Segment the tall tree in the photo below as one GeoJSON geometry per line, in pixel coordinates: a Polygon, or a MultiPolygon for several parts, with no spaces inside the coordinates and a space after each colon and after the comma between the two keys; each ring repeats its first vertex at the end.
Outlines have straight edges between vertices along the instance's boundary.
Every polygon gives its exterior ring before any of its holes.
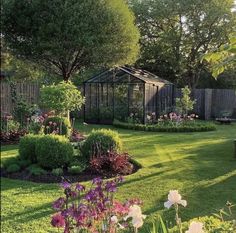
{"type": "Polygon", "coordinates": [[[231,11],[234,0],[181,0],[129,0],[130,4],[134,10],[137,18],[137,22],[141,32],[141,58],[138,63],[147,68],[166,78],[170,77],[181,85],[186,84],[191,87],[196,87],[200,74],[206,67],[201,61],[201,56],[210,50],[217,48],[228,40],[228,36],[235,24],[235,13],[231,11]]]}
{"type": "Polygon", "coordinates": [[[61,76],[66,81],[76,72],[83,67],[88,67],[96,65],[109,66],[134,63],[136,59],[139,51],[138,41],[139,39],[139,34],[138,30],[134,24],[134,16],[124,0],[57,0],[50,1],[45,0],[3,0],[2,9],[2,34],[5,41],[10,50],[13,54],[41,65],[61,76]]]}
{"type": "MultiPolygon", "coordinates": [[[[222,73],[223,73],[225,69],[236,69],[236,33],[230,37],[230,42],[227,44],[222,45],[218,50],[210,52],[203,56],[203,59],[207,60],[211,65],[212,75],[216,78],[222,73]]],[[[236,76],[235,79],[236,81],[236,76]]]]}

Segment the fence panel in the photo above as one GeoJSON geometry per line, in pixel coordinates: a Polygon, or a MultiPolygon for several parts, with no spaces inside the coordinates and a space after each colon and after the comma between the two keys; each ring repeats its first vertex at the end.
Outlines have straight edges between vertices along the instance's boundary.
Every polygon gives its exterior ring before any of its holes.
{"type": "MultiPolygon", "coordinates": [[[[16,86],[16,94],[19,98],[21,96],[25,101],[29,103],[33,103],[37,104],[39,100],[39,93],[40,85],[37,83],[17,83],[16,86]]],[[[1,113],[12,113],[14,105],[14,104],[12,101],[11,91],[11,87],[9,83],[4,82],[0,82],[1,96],[1,113]]]]}
{"type": "Polygon", "coordinates": [[[222,114],[226,114],[233,115],[236,119],[236,90],[222,89],[214,89],[212,92],[212,117],[218,117],[222,115],[222,114]]]}
{"type": "MultiPolygon", "coordinates": [[[[193,99],[196,99],[196,104],[194,105],[194,109],[193,111],[197,114],[203,119],[210,119],[214,118],[219,117],[225,112],[227,112],[231,117],[236,118],[236,90],[230,89],[195,89],[192,91],[192,95],[193,99]]],[[[181,89],[177,88],[176,87],[175,94],[175,98],[177,98],[181,97],[181,89]]]]}

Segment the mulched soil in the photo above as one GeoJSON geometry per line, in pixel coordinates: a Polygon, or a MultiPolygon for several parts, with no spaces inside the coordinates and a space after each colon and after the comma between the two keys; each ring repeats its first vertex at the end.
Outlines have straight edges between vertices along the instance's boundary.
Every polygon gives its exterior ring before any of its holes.
{"type": "MultiPolygon", "coordinates": [[[[20,180],[31,181],[37,183],[59,183],[64,179],[68,180],[70,182],[80,182],[87,181],[91,180],[96,177],[107,178],[109,178],[117,176],[117,174],[109,174],[109,173],[105,175],[97,174],[92,171],[88,169],[79,174],[73,175],[75,174],[69,174],[68,172],[64,172],[64,174],[60,176],[56,176],[52,174],[49,171],[47,174],[39,175],[38,176],[30,174],[30,172],[26,170],[23,170],[19,172],[13,173],[9,173],[3,168],[2,167],[0,171],[1,173],[1,177],[20,180]]],[[[133,170],[131,174],[137,172],[140,167],[136,164],[133,164],[133,170]]],[[[130,174],[125,174],[128,175],[130,174]]]]}

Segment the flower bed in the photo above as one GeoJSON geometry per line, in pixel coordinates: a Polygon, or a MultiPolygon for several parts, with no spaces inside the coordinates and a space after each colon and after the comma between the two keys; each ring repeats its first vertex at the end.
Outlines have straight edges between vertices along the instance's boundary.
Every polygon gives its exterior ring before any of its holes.
{"type": "Polygon", "coordinates": [[[197,120],[194,122],[183,124],[177,125],[179,124],[158,124],[160,123],[152,124],[136,124],[123,122],[116,120],[114,120],[113,123],[114,126],[120,128],[136,130],[144,131],[163,132],[197,132],[212,131],[216,130],[216,128],[215,124],[209,122],[205,122],[197,120]]]}
{"type": "MultiPolygon", "coordinates": [[[[80,183],[72,184],[65,180],[60,185],[64,190],[64,196],[59,198],[52,203],[52,207],[56,213],[51,217],[51,226],[58,228],[58,232],[63,232],[70,233],[75,232],[100,233],[114,233],[123,232],[138,233],[141,228],[144,230],[143,224],[147,216],[143,214],[141,209],[142,201],[136,198],[127,200],[123,202],[116,200],[115,195],[118,189],[118,185],[123,182],[123,177],[119,176],[112,180],[104,181],[99,177],[93,179],[89,189],[80,183]]],[[[175,225],[170,229],[169,225],[172,225],[163,220],[161,216],[156,219],[152,219],[152,227],[148,227],[142,232],[153,233],[168,233],[214,233],[218,232],[225,233],[234,233],[236,229],[236,225],[232,218],[233,217],[232,210],[235,205],[231,203],[227,202],[225,207],[221,209],[219,214],[215,212],[214,217],[207,216],[193,219],[188,222],[181,223],[180,208],[187,207],[187,201],[183,199],[178,190],[170,190],[168,196],[168,200],[164,203],[164,207],[168,209],[173,208],[175,211],[175,225]]]]}
{"type": "MultiPolygon", "coordinates": [[[[60,183],[62,178],[63,177],[68,180],[72,182],[80,182],[87,181],[91,180],[99,175],[100,176],[104,178],[110,178],[115,176],[118,175],[111,172],[108,172],[101,174],[101,172],[95,171],[92,168],[88,167],[76,166],[72,166],[72,168],[78,168],[76,169],[61,170],[57,173],[54,171],[57,169],[50,171],[48,171],[41,168],[36,165],[31,165],[27,167],[24,168],[24,164],[18,164],[19,161],[15,161],[15,162],[11,164],[10,163],[8,167],[17,166],[17,170],[8,171],[6,167],[1,167],[1,176],[4,177],[14,179],[26,180],[31,181],[38,183],[60,183]]],[[[128,160],[132,166],[132,170],[127,173],[122,174],[126,175],[132,174],[138,171],[141,167],[139,163],[132,159],[128,160]]]]}

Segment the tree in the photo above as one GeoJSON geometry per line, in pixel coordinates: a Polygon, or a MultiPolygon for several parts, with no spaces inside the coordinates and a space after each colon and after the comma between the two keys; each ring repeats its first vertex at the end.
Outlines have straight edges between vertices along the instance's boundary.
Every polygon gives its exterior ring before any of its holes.
{"type": "Polygon", "coordinates": [[[139,38],[139,33],[134,24],[134,17],[124,0],[55,0],[51,1],[45,0],[3,0],[2,9],[2,35],[8,47],[13,54],[25,59],[32,61],[61,76],[66,82],[75,73],[83,67],[89,67],[97,65],[106,66],[111,66],[125,64],[130,64],[136,61],[139,50],[138,42],[139,38]]]}
{"type": "Polygon", "coordinates": [[[147,67],[154,72],[163,77],[170,78],[181,85],[187,85],[192,88],[196,87],[198,81],[201,73],[206,68],[206,64],[201,62],[201,56],[212,49],[217,48],[228,40],[228,36],[235,24],[235,13],[231,11],[233,4],[233,0],[206,0],[208,1],[199,0],[129,0],[130,4],[136,15],[137,21],[141,34],[141,59],[137,62],[145,68],[147,67]]]}
{"type": "Polygon", "coordinates": [[[181,89],[181,91],[182,97],[180,98],[176,98],[176,108],[178,112],[182,114],[186,114],[186,115],[190,112],[188,111],[192,111],[195,103],[196,103],[196,100],[191,100],[191,91],[186,85],[185,87],[181,89]]]}
{"type": "Polygon", "coordinates": [[[30,62],[21,60],[17,58],[7,51],[5,44],[3,40],[1,40],[1,72],[4,72],[6,76],[11,78],[11,80],[23,80],[21,81],[41,79],[44,75],[44,74],[41,69],[40,71],[35,65],[30,62]]]}
{"type": "Polygon", "coordinates": [[[82,97],[81,93],[77,88],[77,87],[70,82],[71,81],[65,82],[63,81],[58,84],[54,84],[47,86],[43,86],[40,90],[40,103],[41,107],[51,110],[54,110],[56,114],[60,116],[61,117],[66,114],[67,114],[69,120],[69,111],[80,110],[82,105],[83,103],[84,105],[84,97],[82,97]]]}
{"type": "Polygon", "coordinates": [[[236,67],[236,34],[233,35],[235,36],[230,37],[230,40],[228,44],[225,44],[223,45],[218,49],[216,51],[210,52],[203,56],[203,59],[207,60],[211,65],[211,68],[213,77],[217,78],[220,74],[224,72],[225,69],[235,69],[236,67]]]}

